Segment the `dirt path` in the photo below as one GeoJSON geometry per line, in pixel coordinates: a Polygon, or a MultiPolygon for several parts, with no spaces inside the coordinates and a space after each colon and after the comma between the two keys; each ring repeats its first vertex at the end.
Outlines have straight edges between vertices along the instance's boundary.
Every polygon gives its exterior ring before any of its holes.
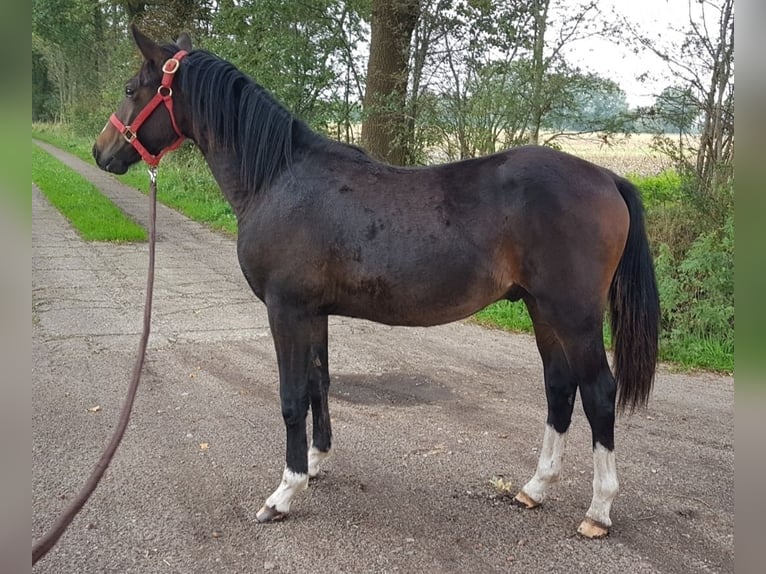
{"type": "MultiPolygon", "coordinates": [[[[534,471],[546,416],[541,369],[533,339],[459,323],[427,329],[394,328],[341,318],[331,319],[330,342],[335,449],[319,481],[298,499],[285,523],[262,526],[253,521],[254,512],[280,480],[284,435],[278,402],[276,364],[264,307],[251,295],[237,265],[233,241],[160,207],[154,320],[147,365],[128,434],[101,486],[57,547],[35,568],[35,572],[179,572],[733,572],[734,458],[733,379],[709,374],[675,374],[662,367],[648,412],[617,420],[617,458],[622,490],[611,515],[615,523],[609,539],[589,542],[573,535],[591,499],[590,429],[578,405],[565,461],[565,476],[543,509],[523,511],[497,495],[488,481],[499,474],[518,488],[534,471]]],[[[38,537],[83,483],[112,429],[124,394],[140,332],[147,245],[84,244],[37,190],[33,188],[33,536],[38,537]]],[[[56,153],[139,221],[147,221],[148,199],[71,155],[56,153]]]]}

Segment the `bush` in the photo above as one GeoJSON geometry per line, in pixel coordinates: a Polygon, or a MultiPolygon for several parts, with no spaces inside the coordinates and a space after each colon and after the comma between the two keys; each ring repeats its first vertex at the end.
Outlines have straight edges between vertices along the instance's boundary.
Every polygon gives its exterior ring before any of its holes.
{"type": "Polygon", "coordinates": [[[641,190],[642,198],[645,207],[648,209],[664,207],[679,200],[682,194],[682,179],[676,170],[666,170],[656,175],[647,176],[629,175],[628,179],[641,190]]]}
{"type": "Polygon", "coordinates": [[[678,258],[668,244],[660,243],[655,261],[659,285],[662,311],[662,331],[661,350],[664,357],[671,356],[683,363],[722,370],[733,370],[734,328],[734,285],[733,276],[734,230],[733,219],[730,214],[724,226],[701,234],[692,244],[683,258],[678,258]]]}

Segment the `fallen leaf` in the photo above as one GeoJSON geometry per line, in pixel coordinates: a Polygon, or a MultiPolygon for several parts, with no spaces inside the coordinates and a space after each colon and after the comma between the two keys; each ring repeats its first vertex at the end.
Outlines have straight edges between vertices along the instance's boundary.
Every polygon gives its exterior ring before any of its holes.
{"type": "Polygon", "coordinates": [[[97,405],[93,407],[86,409],[90,412],[97,412],[101,410],[101,406],[99,405],[97,405]]]}
{"type": "Polygon", "coordinates": [[[513,486],[510,480],[505,480],[502,476],[493,476],[490,480],[490,484],[498,491],[502,493],[511,494],[513,490],[513,486]]]}
{"type": "Polygon", "coordinates": [[[203,443],[199,443],[200,449],[204,451],[204,450],[208,450],[209,446],[209,443],[205,443],[207,442],[203,443]]]}

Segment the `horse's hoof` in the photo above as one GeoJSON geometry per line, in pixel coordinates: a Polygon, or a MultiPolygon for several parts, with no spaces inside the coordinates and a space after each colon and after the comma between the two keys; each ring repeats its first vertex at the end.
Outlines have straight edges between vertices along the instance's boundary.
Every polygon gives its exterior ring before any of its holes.
{"type": "Polygon", "coordinates": [[[280,521],[287,517],[287,514],[279,511],[274,507],[264,505],[258,512],[256,515],[256,519],[259,523],[263,523],[276,522],[280,521]]]}
{"type": "Polygon", "coordinates": [[[541,503],[534,500],[521,490],[517,495],[513,498],[512,503],[518,506],[528,509],[532,509],[538,507],[541,503]]]}
{"type": "Polygon", "coordinates": [[[579,526],[577,530],[578,534],[590,539],[597,539],[606,537],[609,533],[608,527],[590,518],[585,518],[579,526]]]}

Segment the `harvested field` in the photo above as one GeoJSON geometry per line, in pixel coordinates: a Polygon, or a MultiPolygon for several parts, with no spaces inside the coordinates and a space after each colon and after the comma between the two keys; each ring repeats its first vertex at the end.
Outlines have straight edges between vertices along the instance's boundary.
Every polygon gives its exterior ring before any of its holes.
{"type": "MultiPolygon", "coordinates": [[[[568,138],[558,137],[553,142],[562,150],[607,168],[618,174],[628,176],[653,176],[673,167],[672,163],[668,157],[652,149],[653,134],[633,134],[616,136],[605,139],[603,135],[597,133],[568,138]]],[[[454,145],[449,152],[445,146],[437,146],[429,150],[430,163],[435,164],[455,161],[456,146],[454,145]]],[[[541,134],[541,141],[545,141],[547,134],[541,134]]],[[[498,146],[497,151],[501,150],[503,146],[498,146]]]]}
{"type": "Polygon", "coordinates": [[[607,168],[621,175],[630,175],[649,176],[658,174],[667,169],[672,168],[672,163],[669,158],[652,149],[651,144],[654,136],[650,134],[633,134],[610,139],[608,144],[596,134],[591,137],[565,140],[561,139],[557,141],[562,150],[607,168]]]}

